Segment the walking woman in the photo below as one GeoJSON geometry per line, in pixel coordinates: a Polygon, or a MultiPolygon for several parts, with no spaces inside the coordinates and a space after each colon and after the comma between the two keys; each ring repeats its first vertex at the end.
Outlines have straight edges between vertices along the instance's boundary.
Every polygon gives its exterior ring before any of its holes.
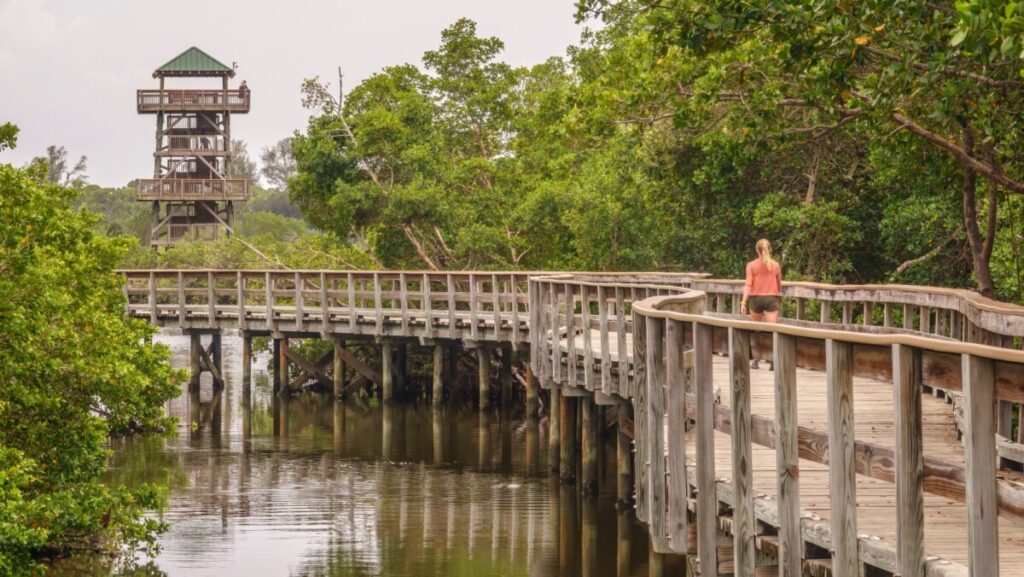
{"type": "Polygon", "coordinates": [[[771,243],[766,239],[760,239],[756,244],[757,258],[749,262],[746,266],[746,273],[745,284],[741,304],[741,314],[750,314],[751,320],[755,321],[778,322],[781,300],[781,265],[771,257],[771,243]]]}
{"type": "MultiPolygon", "coordinates": [[[[741,304],[741,314],[747,314],[749,309],[750,318],[754,321],[778,322],[781,303],[781,265],[772,258],[770,242],[766,239],[760,239],[756,244],[757,258],[749,262],[746,266],[745,284],[741,304]]],[[[751,368],[758,368],[758,362],[755,358],[751,368]]]]}

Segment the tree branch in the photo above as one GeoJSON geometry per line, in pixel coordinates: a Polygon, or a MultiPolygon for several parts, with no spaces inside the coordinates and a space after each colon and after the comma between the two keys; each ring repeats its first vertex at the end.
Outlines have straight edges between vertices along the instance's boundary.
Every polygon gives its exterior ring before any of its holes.
{"type": "Polygon", "coordinates": [[[436,263],[430,258],[426,251],[424,246],[416,236],[411,224],[402,224],[401,227],[403,232],[407,238],[413,245],[418,255],[425,264],[432,270],[440,270],[436,263]]]}
{"type": "Polygon", "coordinates": [[[892,119],[912,133],[944,149],[960,161],[966,168],[983,176],[994,183],[1005,187],[1015,192],[1024,192],[1024,183],[1013,180],[1007,177],[991,164],[982,161],[947,139],[922,127],[900,113],[892,113],[892,119]]]}
{"type": "Polygon", "coordinates": [[[958,237],[962,230],[962,227],[957,227],[949,238],[944,242],[936,246],[924,254],[912,259],[907,260],[900,264],[896,269],[896,275],[900,275],[912,266],[930,260],[935,257],[953,240],[958,237]]]}

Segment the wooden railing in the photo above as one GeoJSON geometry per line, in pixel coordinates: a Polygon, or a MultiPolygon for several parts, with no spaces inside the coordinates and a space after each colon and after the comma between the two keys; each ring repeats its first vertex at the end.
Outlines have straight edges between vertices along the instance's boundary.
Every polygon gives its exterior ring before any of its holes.
{"type": "Polygon", "coordinates": [[[227,138],[214,134],[176,134],[166,137],[164,145],[156,151],[159,156],[188,156],[211,155],[223,155],[228,153],[227,146],[227,138]]]}
{"type": "Polygon", "coordinates": [[[1000,558],[998,519],[1024,524],[1024,486],[1001,478],[997,458],[1020,463],[1024,452],[1015,441],[1024,412],[1024,352],[1015,349],[1024,333],[1024,309],[991,301],[966,291],[895,286],[838,286],[788,282],[784,289],[792,317],[778,324],[757,323],[735,314],[742,283],[683,274],[571,274],[500,272],[236,271],[124,271],[129,313],[157,324],[193,329],[239,329],[255,333],[325,334],[335,333],[529,343],[532,371],[546,387],[627,404],[632,407],[637,517],[648,525],[656,552],[689,552],[689,523],[695,522],[696,551],[702,575],[715,575],[719,529],[730,531],[737,574],[754,574],[754,547],[772,534],[782,575],[801,575],[811,550],[828,555],[831,575],[859,575],[861,565],[904,576],[997,575],[1000,558]],[[969,522],[961,537],[970,541],[967,567],[924,553],[924,493],[963,503],[969,522]],[[926,389],[944,391],[957,401],[964,438],[963,462],[925,455],[921,397],[926,389]],[[892,383],[895,423],[891,443],[857,437],[854,377],[892,383]],[[891,515],[896,541],[858,533],[857,475],[896,486],[891,515]],[[800,459],[828,465],[829,520],[800,510],[800,459]],[[821,428],[797,426],[797,408],[808,393],[798,385],[799,368],[823,373],[827,404],[821,428]],[[751,357],[774,361],[774,414],[751,413],[751,357]],[[777,466],[775,496],[756,495],[753,488],[752,447],[773,449],[777,466]],[[730,435],[730,478],[721,478],[715,467],[715,432],[730,435]],[[716,354],[728,358],[728,404],[717,401],[713,371],[716,354]],[[691,430],[696,454],[686,455],[686,430],[691,430]]]}
{"type": "Polygon", "coordinates": [[[185,328],[241,329],[256,333],[287,332],[439,337],[475,341],[525,341],[528,333],[527,273],[501,272],[460,273],[450,272],[242,271],[153,271],[125,271],[129,314],[147,318],[154,324],[171,324],[185,328]]]}
{"type": "Polygon", "coordinates": [[[249,196],[249,181],[245,179],[182,179],[169,178],[165,179],[139,179],[135,181],[135,196],[138,201],[197,201],[202,200],[231,201],[246,201],[249,196]]]}
{"type": "Polygon", "coordinates": [[[221,90],[210,89],[200,90],[174,90],[142,89],[137,91],[137,109],[139,113],[156,112],[201,111],[226,111],[244,113],[249,112],[251,95],[249,90],[242,91],[237,89],[221,90]]]}

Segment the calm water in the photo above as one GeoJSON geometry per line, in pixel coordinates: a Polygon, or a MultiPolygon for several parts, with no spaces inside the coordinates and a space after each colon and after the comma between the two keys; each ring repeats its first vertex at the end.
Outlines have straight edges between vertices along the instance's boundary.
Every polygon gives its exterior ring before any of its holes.
{"type": "MultiPolygon", "coordinates": [[[[160,538],[161,554],[130,568],[111,568],[107,561],[78,559],[55,567],[54,575],[139,575],[450,576],[647,575],[648,544],[645,530],[614,507],[614,446],[606,445],[602,491],[596,499],[578,497],[574,488],[561,487],[547,475],[547,422],[452,407],[435,412],[429,405],[384,407],[357,402],[335,403],[323,396],[302,395],[283,402],[271,394],[264,355],[255,360],[251,394],[241,387],[240,339],[224,337],[227,389],[215,397],[206,379],[198,397],[184,392],[167,407],[180,420],[176,437],[131,440],[117,444],[110,474],[112,480],[133,483],[162,480],[172,486],[166,518],[172,528],[160,538]]],[[[172,346],[176,366],[187,366],[188,339],[163,335],[160,340],[172,346]]]]}

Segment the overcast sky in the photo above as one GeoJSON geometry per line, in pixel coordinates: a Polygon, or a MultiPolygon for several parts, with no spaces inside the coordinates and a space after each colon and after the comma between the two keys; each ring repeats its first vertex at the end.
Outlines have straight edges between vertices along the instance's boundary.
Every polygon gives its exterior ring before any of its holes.
{"type": "Polygon", "coordinates": [[[0,123],[11,120],[21,128],[17,149],[0,153],[0,162],[21,165],[53,143],[66,146],[72,156],[87,155],[89,182],[120,187],[134,178],[151,176],[155,117],[135,112],[135,89],[157,87],[152,71],[193,44],[227,64],[239,63],[232,87],[245,78],[254,96],[251,112],[232,121],[232,136],[246,141],[253,158],[263,148],[305,126],[307,114],[300,106],[299,86],[305,77],[335,78],[337,66],[342,67],[348,89],[384,66],[409,62],[419,65],[422,53],[439,45],[441,30],[463,16],[478,22],[478,34],[499,37],[507,44],[502,58],[513,65],[530,65],[560,54],[578,40],[581,28],[573,22],[573,0],[350,0],[270,2],[258,0],[178,0],[174,2],[141,0],[0,0],[0,123]]]}

